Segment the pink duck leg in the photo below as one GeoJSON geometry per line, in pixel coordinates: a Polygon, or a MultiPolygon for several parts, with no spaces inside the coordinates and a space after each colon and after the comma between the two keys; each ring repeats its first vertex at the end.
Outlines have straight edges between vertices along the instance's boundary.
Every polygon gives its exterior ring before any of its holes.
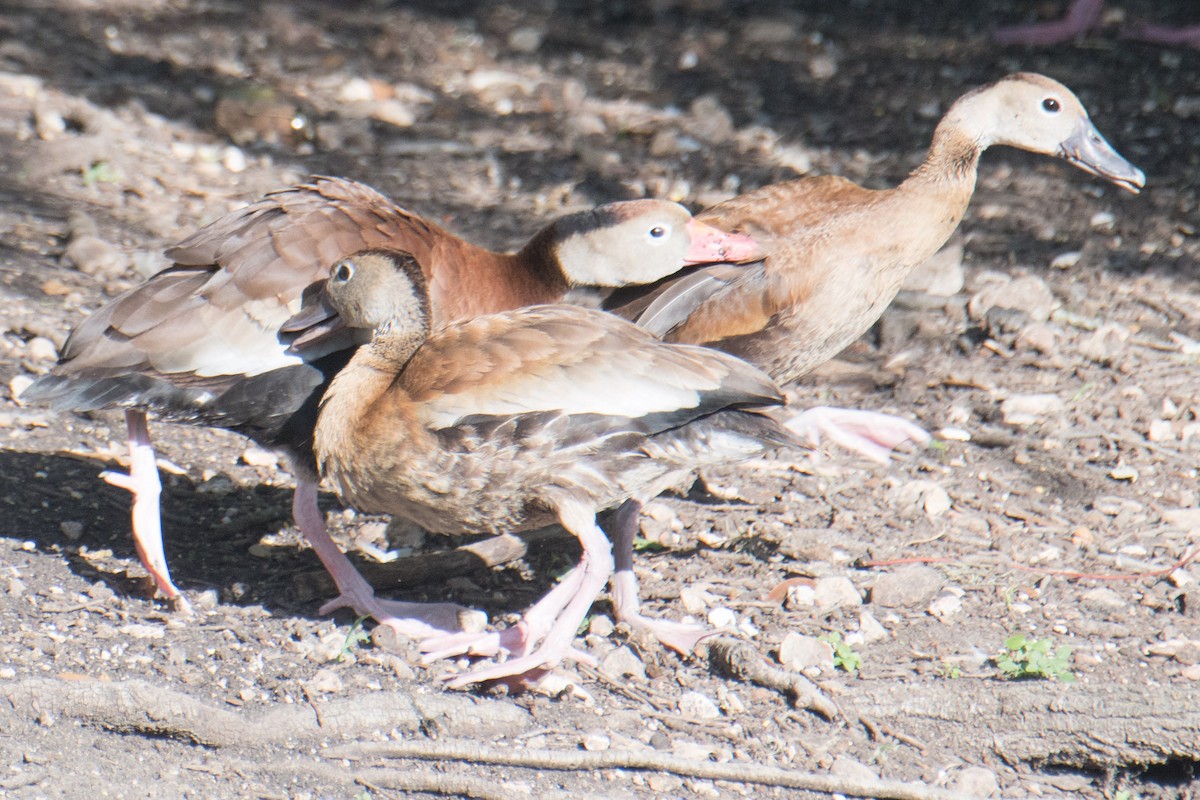
{"type": "Polygon", "coordinates": [[[132,524],[135,547],[141,562],[152,577],[161,593],[179,610],[190,612],[192,607],[171,579],[163,548],[160,518],[160,502],[161,486],[153,447],[151,442],[145,412],[128,408],[125,412],[130,454],[130,470],[128,474],[107,470],[100,475],[107,483],[129,491],[133,495],[132,524]]]}
{"type": "Polygon", "coordinates": [[[1098,26],[1103,8],[1103,0],[1073,0],[1066,16],[1059,20],[1047,23],[1005,27],[996,30],[992,37],[995,42],[1002,45],[1047,45],[1070,41],[1098,26]]]}
{"type": "Polygon", "coordinates": [[[583,549],[579,565],[543,600],[548,601],[554,594],[554,604],[561,607],[557,610],[551,609],[549,604],[538,603],[539,613],[551,616],[554,621],[539,645],[532,652],[450,678],[446,686],[460,688],[473,684],[494,681],[534,683],[566,658],[578,658],[581,654],[571,646],[579,627],[612,574],[614,564],[611,546],[603,531],[597,526],[593,509],[586,503],[564,496],[556,501],[558,515],[564,527],[579,539],[583,549]],[[569,584],[575,591],[555,593],[565,584],[569,584]]]}
{"type": "Polygon", "coordinates": [[[1172,46],[1188,46],[1194,48],[1200,48],[1200,25],[1195,25],[1177,28],[1157,25],[1141,25],[1133,28],[1123,35],[1129,38],[1151,43],[1172,46]]]}
{"type": "Polygon", "coordinates": [[[293,513],[296,523],[335,582],[340,595],[320,607],[319,613],[326,614],[343,607],[349,607],[361,615],[369,615],[379,623],[387,625],[401,635],[417,640],[462,631],[466,628],[480,629],[487,619],[480,613],[451,603],[416,603],[376,599],[373,589],[329,536],[323,515],[318,506],[316,481],[299,477],[293,499],[293,513]]]}
{"type": "Polygon", "coordinates": [[[642,505],[638,501],[630,500],[623,504],[613,515],[610,526],[615,564],[615,570],[612,580],[612,602],[616,619],[629,625],[634,629],[648,632],[665,646],[683,655],[689,655],[700,641],[721,631],[701,626],[643,617],[640,613],[639,587],[633,568],[634,543],[642,505]]]}

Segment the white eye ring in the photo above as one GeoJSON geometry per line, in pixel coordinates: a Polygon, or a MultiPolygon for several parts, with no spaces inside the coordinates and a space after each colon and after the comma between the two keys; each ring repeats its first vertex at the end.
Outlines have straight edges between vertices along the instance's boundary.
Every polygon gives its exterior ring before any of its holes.
{"type": "Polygon", "coordinates": [[[335,266],[332,278],[336,281],[344,283],[350,280],[353,276],[355,271],[353,264],[347,261],[342,261],[335,266]]]}
{"type": "Polygon", "coordinates": [[[1047,113],[1056,114],[1061,110],[1061,104],[1055,97],[1047,97],[1042,102],[1042,107],[1047,113]]]}
{"type": "Polygon", "coordinates": [[[648,237],[653,241],[659,241],[663,240],[669,236],[670,230],[669,226],[657,225],[648,230],[648,237]]]}

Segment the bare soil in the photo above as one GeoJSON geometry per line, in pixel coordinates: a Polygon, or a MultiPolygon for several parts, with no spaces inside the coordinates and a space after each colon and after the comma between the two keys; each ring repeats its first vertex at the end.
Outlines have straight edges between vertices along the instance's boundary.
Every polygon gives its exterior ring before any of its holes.
{"type": "MultiPolygon", "coordinates": [[[[0,797],[700,797],[935,796],[993,796],[1195,798],[1200,747],[1200,568],[1188,562],[1200,545],[1200,286],[1200,53],[1119,40],[1120,19],[1080,43],[1040,49],[998,48],[987,38],[992,27],[1056,12],[1055,4],[675,1],[416,4],[154,0],[52,0],[0,3],[0,766],[0,797]],[[940,112],[962,92],[1015,70],[1043,71],[1074,88],[1115,147],[1148,173],[1148,190],[1136,198],[1061,163],[1001,149],[985,154],[977,194],[959,233],[966,287],[948,298],[908,293],[860,343],[790,389],[799,408],[820,403],[883,410],[910,418],[946,439],[883,467],[859,462],[833,447],[813,457],[794,453],[705,477],[709,490],[660,500],[643,529],[660,547],[638,555],[649,614],[730,621],[738,633],[686,660],[606,627],[604,602],[581,645],[616,675],[580,673],[581,693],[497,696],[445,692],[408,646],[361,631],[347,614],[322,619],[319,563],[291,527],[287,468],[230,433],[153,425],[164,468],[164,530],[172,573],[198,609],[186,618],[156,602],[131,545],[127,495],[96,478],[124,457],[120,415],[60,416],[12,400],[87,312],[164,265],[160,249],[240,204],[315,173],[356,177],[484,245],[512,248],[553,215],[603,201],[639,196],[674,197],[696,208],[795,174],[837,173],[878,188],[895,184],[920,160],[940,112]],[[808,669],[841,711],[831,720],[793,703],[792,635],[841,635],[861,658],[861,670],[808,669]],[[1013,632],[1072,648],[1066,667],[1076,681],[1004,680],[995,660],[1013,632]],[[987,288],[1028,276],[1003,307],[981,314],[978,298],[987,288]]],[[[427,569],[397,586],[384,568],[372,573],[383,595],[470,603],[502,624],[539,596],[576,553],[553,535],[516,561],[490,569],[427,569]]],[[[343,546],[366,564],[386,543],[383,521],[345,512],[332,495],[322,499],[343,546]]],[[[1200,23],[1191,2],[1131,0],[1108,10],[1129,20],[1200,23]]],[[[462,542],[410,537],[398,544],[418,558],[462,542]]]]}

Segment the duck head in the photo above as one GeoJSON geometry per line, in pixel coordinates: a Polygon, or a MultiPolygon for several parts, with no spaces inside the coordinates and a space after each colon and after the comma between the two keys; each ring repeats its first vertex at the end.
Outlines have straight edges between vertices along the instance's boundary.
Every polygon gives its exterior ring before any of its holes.
{"type": "Polygon", "coordinates": [[[1033,152],[1060,157],[1133,193],[1137,193],[1145,182],[1144,174],[1119,154],[1096,129],[1078,98],[1066,87],[1054,80],[1035,73],[1015,73],[965,95],[956,102],[946,115],[946,122],[972,137],[981,149],[994,144],[1008,145],[1033,152]]]}
{"type": "Polygon", "coordinates": [[[728,233],[694,219],[689,211],[680,204],[662,200],[635,200],[608,204],[560,218],[541,231],[525,248],[549,250],[550,260],[557,264],[568,284],[572,286],[616,287],[652,283],[693,264],[755,261],[766,255],[749,235],[728,233]]]}
{"type": "Polygon", "coordinates": [[[430,304],[426,283],[419,264],[411,254],[402,251],[380,249],[361,251],[335,262],[331,267],[324,291],[327,303],[347,326],[357,329],[384,331],[424,338],[428,336],[431,323],[430,304]]]}

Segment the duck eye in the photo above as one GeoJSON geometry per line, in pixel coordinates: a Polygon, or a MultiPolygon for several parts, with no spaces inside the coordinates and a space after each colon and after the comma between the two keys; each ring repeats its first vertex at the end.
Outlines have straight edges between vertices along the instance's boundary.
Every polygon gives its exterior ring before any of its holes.
{"type": "Polygon", "coordinates": [[[1058,100],[1054,98],[1047,98],[1043,100],[1042,106],[1046,112],[1057,113],[1060,109],[1060,104],[1058,100]]]}
{"type": "Polygon", "coordinates": [[[353,277],[354,271],[352,266],[344,261],[338,264],[334,273],[334,280],[341,282],[345,282],[349,280],[353,277]]]}
{"type": "Polygon", "coordinates": [[[662,226],[654,226],[649,232],[650,237],[656,239],[661,239],[667,235],[667,229],[662,226]]]}

